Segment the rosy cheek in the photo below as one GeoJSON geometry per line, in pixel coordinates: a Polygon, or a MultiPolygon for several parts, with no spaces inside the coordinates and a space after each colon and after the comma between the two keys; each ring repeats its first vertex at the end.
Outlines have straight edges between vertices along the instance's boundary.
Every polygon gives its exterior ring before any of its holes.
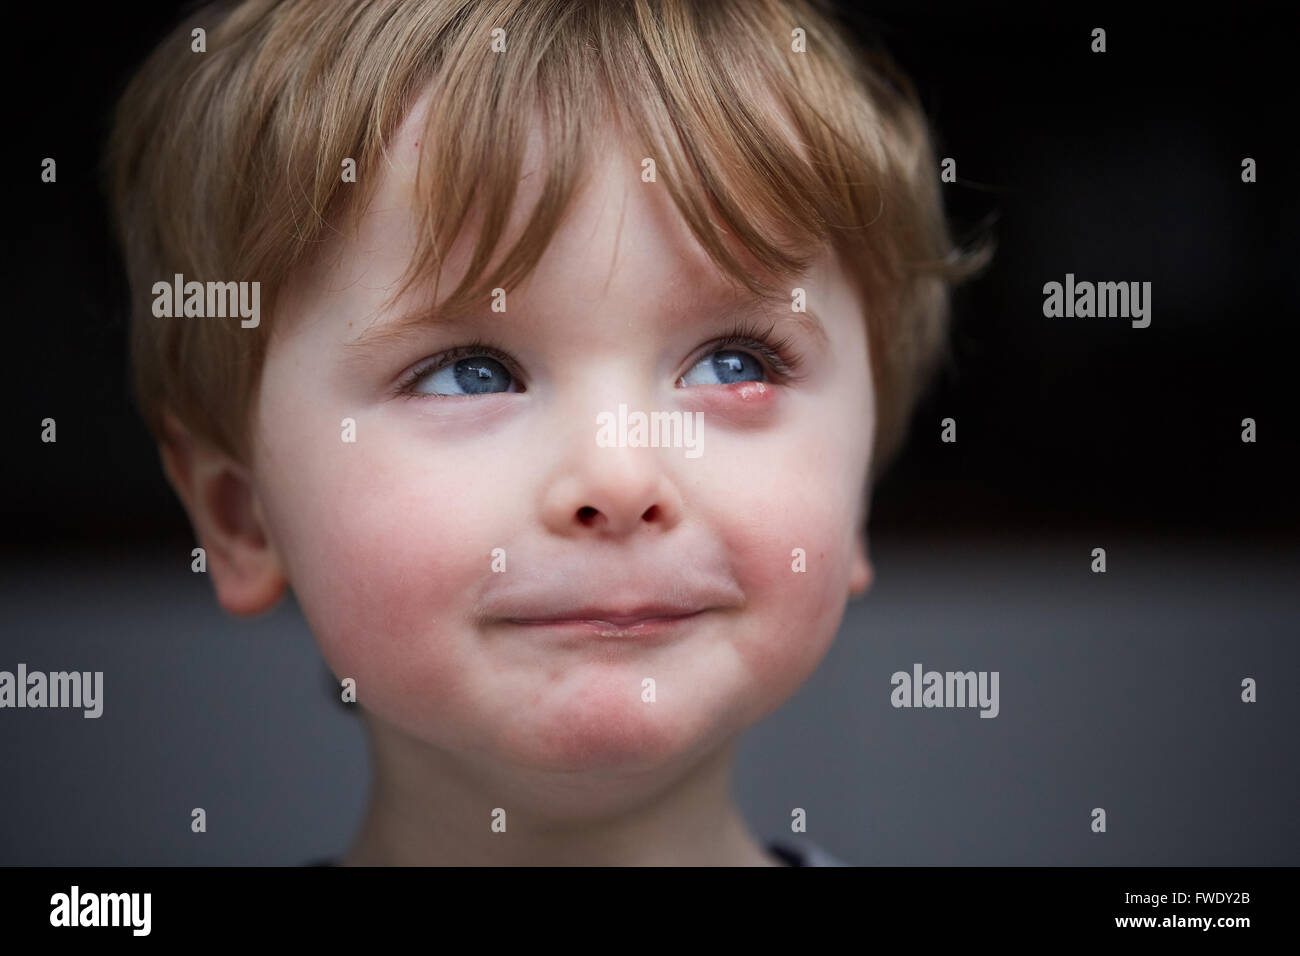
{"type": "Polygon", "coordinates": [[[338,523],[330,536],[332,551],[315,569],[313,600],[304,602],[327,662],[337,675],[354,677],[370,708],[392,719],[415,719],[424,708],[454,707],[466,668],[460,604],[477,567],[456,548],[444,546],[449,537],[435,521],[419,517],[419,509],[392,507],[387,511],[378,503],[372,508],[361,508],[338,523]],[[402,511],[407,511],[406,521],[394,520],[402,511]]]}
{"type": "Polygon", "coordinates": [[[303,517],[311,544],[304,549],[311,563],[303,584],[312,589],[310,606],[320,609],[320,631],[336,654],[354,658],[399,648],[416,621],[428,626],[437,616],[431,612],[446,594],[459,586],[468,569],[457,549],[446,547],[446,541],[459,538],[440,516],[464,511],[449,492],[452,507],[442,510],[433,505],[420,483],[409,483],[384,469],[362,468],[359,462],[356,471],[340,476],[337,469],[328,489],[318,489],[318,506],[303,517]]]}

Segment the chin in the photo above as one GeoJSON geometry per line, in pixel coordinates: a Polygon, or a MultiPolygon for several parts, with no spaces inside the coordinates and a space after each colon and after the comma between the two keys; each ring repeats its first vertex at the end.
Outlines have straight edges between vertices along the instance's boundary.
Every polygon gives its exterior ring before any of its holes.
{"type": "Polygon", "coordinates": [[[565,773],[590,773],[633,774],[651,772],[689,759],[719,733],[714,714],[708,707],[709,697],[694,693],[666,695],[661,682],[656,688],[657,699],[652,702],[643,701],[639,680],[589,682],[580,688],[557,689],[557,699],[541,701],[514,709],[511,724],[502,735],[499,743],[510,761],[541,771],[565,773]]]}

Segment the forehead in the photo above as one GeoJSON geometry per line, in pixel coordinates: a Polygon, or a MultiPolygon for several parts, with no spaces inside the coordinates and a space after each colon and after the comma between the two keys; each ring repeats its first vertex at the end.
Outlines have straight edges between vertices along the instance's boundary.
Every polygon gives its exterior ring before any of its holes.
{"type": "MultiPolygon", "coordinates": [[[[698,291],[721,290],[727,279],[709,258],[674,205],[659,168],[654,182],[642,181],[647,160],[656,160],[650,149],[630,139],[623,126],[612,122],[600,127],[596,138],[586,144],[585,171],[536,271],[540,275],[554,275],[576,294],[593,279],[603,285],[621,270],[642,269],[647,262],[670,264],[671,270],[653,269],[645,279],[661,280],[668,270],[685,286],[698,291]]],[[[369,222],[371,243],[383,241],[377,233],[417,207],[421,199],[417,181],[427,99],[423,97],[406,116],[395,140],[394,161],[377,187],[375,209],[387,211],[369,222]]],[[[521,236],[535,210],[556,159],[546,147],[539,116],[533,115],[527,124],[526,146],[506,227],[490,260],[488,272],[500,262],[521,236]]],[[[482,208],[476,203],[466,224],[449,249],[442,278],[445,287],[458,282],[467,269],[481,225],[482,208]]],[[[758,268],[739,244],[733,244],[733,254],[743,257],[752,271],[758,268]]],[[[415,235],[405,233],[408,243],[415,235]]]]}
{"type": "MultiPolygon", "coordinates": [[[[534,270],[520,286],[553,301],[557,296],[574,303],[653,301],[690,310],[733,301],[747,293],[709,257],[674,204],[661,174],[652,182],[643,181],[644,160],[655,158],[624,132],[628,127],[613,121],[600,129],[599,139],[586,144],[589,162],[562,220],[534,270]]],[[[425,188],[421,160],[426,143],[426,117],[432,91],[427,91],[413,105],[388,143],[368,202],[354,228],[334,235],[306,273],[312,293],[344,289],[395,290],[416,248],[425,188]]],[[[553,157],[548,154],[539,116],[534,114],[526,126],[526,146],[505,228],[485,271],[490,274],[520,238],[542,194],[553,157]]],[[[429,285],[393,305],[403,312],[416,307],[434,307],[449,296],[469,268],[481,224],[482,206],[476,202],[444,258],[436,304],[429,285]]],[[[838,258],[828,249],[813,264],[808,280],[836,281],[843,275],[838,258]]],[[[731,238],[726,242],[733,255],[755,276],[762,270],[742,244],[731,238]]],[[[363,319],[354,332],[371,324],[363,319]]]]}

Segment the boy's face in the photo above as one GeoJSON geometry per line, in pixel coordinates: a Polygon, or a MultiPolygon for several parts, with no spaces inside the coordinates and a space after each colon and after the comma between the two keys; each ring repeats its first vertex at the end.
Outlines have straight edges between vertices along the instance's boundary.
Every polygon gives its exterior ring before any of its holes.
{"type": "MultiPolygon", "coordinates": [[[[541,770],[646,769],[713,749],[787,699],[820,663],[838,627],[848,595],[868,588],[872,571],[854,525],[867,472],[875,419],[862,307],[834,256],[825,255],[798,285],[825,329],[824,342],[790,309],[723,314],[729,290],[676,213],[664,184],[641,182],[641,152],[606,149],[534,273],[508,293],[505,313],[484,305],[476,317],[365,348],[358,343],[404,312],[429,304],[416,294],[383,308],[413,249],[411,200],[420,128],[410,118],[398,135],[393,164],[370,171],[380,179],[359,233],[340,236],[284,290],[259,394],[252,482],[274,560],[289,581],[335,676],[356,678],[358,701],[376,718],[461,757],[541,770]],[[620,404],[635,412],[703,412],[697,449],[598,444],[598,415],[612,414],[615,440],[620,404]],[[753,344],[709,345],[732,330],[738,318],[789,340],[803,381],[785,384],[753,344]],[[428,360],[480,337],[502,351],[467,350],[463,364],[428,360]],[[411,397],[394,396],[407,373],[419,373],[411,397]],[[355,441],[346,441],[343,419],[355,420],[355,441]]],[[[513,241],[546,173],[535,140],[503,251],[513,241]]],[[[472,228],[452,252],[438,296],[445,299],[466,268],[472,228]]]]}

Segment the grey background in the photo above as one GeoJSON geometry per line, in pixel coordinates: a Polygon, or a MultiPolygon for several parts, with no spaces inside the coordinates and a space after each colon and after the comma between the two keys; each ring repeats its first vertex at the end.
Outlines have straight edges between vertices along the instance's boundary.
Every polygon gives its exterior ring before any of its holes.
{"type": "MultiPolygon", "coordinates": [[[[870,594],[850,604],[835,645],[815,675],[789,702],[742,737],[735,786],[740,805],[760,836],[788,838],[791,807],[807,809],[809,839],[852,864],[1294,865],[1300,862],[1300,786],[1296,746],[1300,557],[1294,546],[1234,545],[1230,539],[1141,538],[1071,532],[1048,539],[876,539],[871,549],[878,576],[870,594]],[[889,675],[916,662],[928,669],[1000,671],[1000,715],[979,719],[977,709],[894,709],[889,675]],[[1257,679],[1259,702],[1241,703],[1240,680],[1257,679]],[[1090,572],[1090,550],[1107,548],[1108,572],[1090,572]],[[1092,834],[1090,810],[1105,807],[1109,831],[1092,834]]],[[[190,572],[188,550],[136,560],[67,556],[54,563],[4,567],[0,668],[104,670],[104,714],[95,721],[62,709],[1,711],[0,865],[297,864],[338,853],[348,844],[364,806],[368,768],[360,723],[331,698],[333,687],[299,610],[291,599],[257,620],[231,619],[217,605],[206,576],[190,572]],[[207,809],[208,833],[190,833],[190,809],[207,809]]]]}

